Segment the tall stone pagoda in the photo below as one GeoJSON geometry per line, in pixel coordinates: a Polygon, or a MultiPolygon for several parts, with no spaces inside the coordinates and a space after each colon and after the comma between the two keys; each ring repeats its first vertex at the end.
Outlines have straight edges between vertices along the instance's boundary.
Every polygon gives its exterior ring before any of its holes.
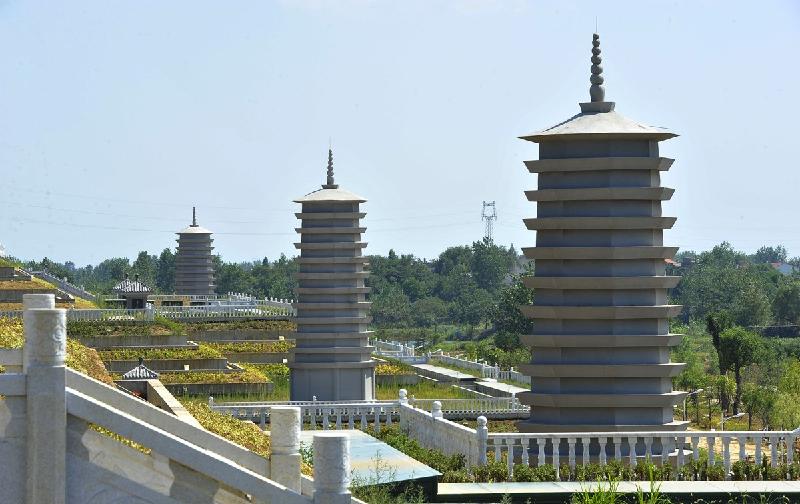
{"type": "Polygon", "coordinates": [[[532,390],[519,396],[522,402],[531,406],[531,417],[517,425],[522,432],[555,432],[681,430],[686,423],[673,420],[673,405],[684,399],[685,393],[672,390],[671,380],[685,365],[670,362],[670,347],[678,345],[682,336],[669,332],[669,319],[679,314],[682,307],[669,304],[668,290],[678,284],[679,276],[665,276],[665,259],[672,258],[678,249],[663,245],[663,230],[671,228],[676,218],[662,216],[662,201],[669,200],[675,190],[661,186],[660,173],[669,169],[674,160],[659,156],[659,142],[677,136],[667,130],[638,123],[615,112],[615,104],[605,100],[598,34],[593,35],[590,102],[579,104],[582,112],[548,129],[520,138],[539,144],[539,160],[525,162],[529,171],[538,175],[538,190],[526,191],[527,199],[537,203],[537,217],[524,220],[528,229],[536,231],[536,247],[524,249],[525,256],[535,260],[535,275],[524,280],[524,284],[536,290],[534,305],[520,308],[533,322],[533,333],[521,339],[532,351],[532,362],[521,369],[532,378],[532,390]]]}
{"type": "Polygon", "coordinates": [[[212,232],[205,228],[198,225],[196,218],[196,210],[193,206],[193,213],[192,224],[178,233],[178,247],[175,262],[175,293],[185,295],[213,295],[215,291],[213,262],[212,257],[212,232]]]}
{"type": "Polygon", "coordinates": [[[372,347],[368,346],[369,303],[365,298],[370,289],[363,284],[369,273],[365,269],[368,260],[362,253],[367,244],[361,240],[366,228],[361,227],[360,219],[367,215],[358,208],[365,199],[339,187],[334,181],[332,153],[329,149],[327,182],[319,189],[294,201],[302,205],[301,213],[295,213],[302,226],[296,229],[300,236],[300,241],[294,245],[300,250],[297,295],[296,309],[297,317],[296,347],[292,349],[290,400],[369,400],[374,398],[374,362],[371,358],[372,347]]]}

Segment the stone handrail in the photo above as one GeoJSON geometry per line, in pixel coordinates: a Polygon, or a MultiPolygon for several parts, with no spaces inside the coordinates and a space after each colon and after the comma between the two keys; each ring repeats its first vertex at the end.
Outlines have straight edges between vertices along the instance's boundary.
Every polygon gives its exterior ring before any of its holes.
{"type": "Polygon", "coordinates": [[[415,357],[415,348],[409,345],[406,345],[400,342],[374,339],[371,342],[375,349],[375,353],[379,355],[406,357],[415,357]]]}
{"type": "Polygon", "coordinates": [[[523,404],[515,397],[483,397],[479,398],[453,399],[443,399],[439,400],[410,398],[409,401],[414,407],[428,411],[432,411],[435,402],[439,402],[442,413],[446,416],[451,413],[457,413],[461,414],[474,413],[476,416],[494,413],[504,413],[529,411],[529,406],[523,404]]]}
{"type": "Polygon", "coordinates": [[[157,447],[159,453],[188,467],[263,501],[272,502],[284,502],[288,504],[297,504],[313,502],[307,497],[291,491],[285,487],[268,479],[264,476],[239,465],[236,461],[223,457],[200,446],[193,444],[170,432],[162,430],[143,422],[89,396],[68,388],[66,392],[67,412],[72,415],[124,435],[130,439],[145,446],[157,447]]]}
{"type": "Polygon", "coordinates": [[[65,292],[74,296],[88,300],[93,302],[97,301],[97,295],[87,291],[82,287],[73,284],[65,279],[60,278],[44,270],[39,271],[31,271],[29,274],[56,285],[57,288],[65,292]]]}
{"type": "Polygon", "coordinates": [[[380,432],[382,421],[385,426],[391,426],[399,414],[398,403],[394,401],[364,401],[342,402],[303,401],[276,403],[215,403],[211,397],[208,404],[216,412],[227,414],[239,419],[252,421],[259,424],[262,429],[266,429],[266,423],[270,422],[270,412],[274,407],[293,406],[299,408],[303,427],[308,426],[308,430],[315,430],[320,427],[324,430],[331,430],[354,429],[357,425],[362,429],[366,429],[370,422],[374,423],[374,428],[380,432]]]}
{"type": "MultiPolygon", "coordinates": [[[[105,321],[109,320],[122,321],[152,321],[156,315],[171,319],[237,319],[283,317],[293,317],[293,308],[284,306],[262,305],[218,305],[210,306],[168,307],[136,309],[68,309],[67,314],[68,320],[83,321],[105,321]]],[[[9,311],[0,311],[0,317],[13,318],[22,318],[22,310],[13,310],[9,311]]]]}
{"type": "Polygon", "coordinates": [[[558,472],[563,456],[570,468],[574,469],[579,459],[582,465],[588,464],[594,456],[589,454],[592,446],[603,447],[596,458],[601,465],[611,460],[635,465],[639,458],[650,458],[665,463],[674,458],[678,471],[674,472],[677,479],[681,467],[690,459],[699,460],[699,447],[701,439],[705,441],[709,460],[715,460],[717,450],[721,450],[723,467],[726,475],[731,473],[731,441],[737,441],[739,460],[746,458],[746,441],[754,442],[756,464],[761,464],[763,459],[763,443],[767,441],[770,454],[770,465],[775,468],[781,458],[790,463],[794,460],[794,443],[800,433],[800,429],[792,431],[696,431],[608,432],[542,433],[489,433],[479,449],[482,462],[492,453],[495,461],[499,461],[505,452],[510,476],[513,476],[513,461],[518,458],[524,464],[541,465],[549,461],[558,472]],[[562,448],[554,450],[554,445],[562,448]]]}
{"type": "MultiPolygon", "coordinates": [[[[67,419],[91,423],[152,450],[149,456],[162,463],[165,459],[186,467],[215,482],[252,497],[254,502],[341,504],[354,502],[347,488],[349,473],[348,437],[335,433],[314,436],[315,466],[314,489],[309,488],[309,480],[300,475],[299,430],[299,408],[273,408],[273,415],[282,418],[281,428],[272,433],[272,462],[220,437],[125,393],[64,367],[66,352],[66,310],[54,308],[55,300],[53,294],[24,296],[25,348],[21,354],[18,350],[2,353],[3,359],[22,368],[22,373],[0,373],[0,403],[9,400],[15,409],[22,403],[24,428],[19,428],[20,417],[12,418],[17,424],[8,429],[0,429],[0,443],[13,449],[0,451],[0,466],[15,470],[0,472],[0,489],[14,502],[71,502],[75,495],[84,496],[81,480],[66,480],[67,453],[81,463],[83,470],[101,474],[106,469],[80,449],[73,451],[67,447],[67,419]],[[20,455],[28,464],[19,465],[20,455]]],[[[155,492],[162,490],[161,481],[133,480],[133,472],[126,472],[127,464],[135,464],[115,449],[103,455],[105,463],[122,465],[117,476],[155,492]]],[[[122,493],[136,491],[121,487],[122,493]]]]}
{"type": "Polygon", "coordinates": [[[726,478],[730,478],[732,465],[732,443],[736,442],[739,461],[748,457],[747,442],[752,442],[755,464],[761,464],[767,451],[770,465],[775,468],[781,460],[791,465],[795,458],[795,443],[800,435],[800,428],[792,431],[690,431],[534,433],[490,433],[486,416],[477,417],[477,430],[446,420],[443,413],[443,401],[431,401],[431,412],[416,408],[422,401],[406,401],[402,395],[400,401],[400,427],[423,446],[449,454],[464,453],[468,465],[486,465],[490,459],[507,463],[509,479],[513,479],[514,463],[534,466],[552,464],[558,476],[562,462],[573,469],[579,464],[584,465],[594,461],[604,465],[612,460],[633,466],[640,460],[649,458],[660,463],[673,463],[678,470],[673,473],[676,480],[680,474],[680,468],[691,460],[699,461],[701,444],[707,451],[709,459],[715,461],[719,453],[726,478]]]}

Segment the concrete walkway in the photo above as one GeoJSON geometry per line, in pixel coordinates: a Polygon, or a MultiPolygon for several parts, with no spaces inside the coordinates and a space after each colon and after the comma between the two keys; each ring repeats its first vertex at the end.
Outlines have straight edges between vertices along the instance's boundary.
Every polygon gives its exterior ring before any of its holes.
{"type": "Polygon", "coordinates": [[[416,364],[412,366],[418,374],[444,382],[473,382],[477,380],[476,376],[471,375],[447,368],[442,367],[429,364],[416,364]]]}
{"type": "MultiPolygon", "coordinates": [[[[539,482],[537,483],[438,483],[438,502],[499,502],[501,496],[508,493],[515,501],[523,502],[530,497],[536,504],[548,502],[568,502],[570,495],[583,490],[595,488],[599,485],[608,489],[608,483],[552,482],[539,482]]],[[[736,497],[745,494],[752,495],[769,494],[776,499],[783,495],[788,496],[790,502],[800,502],[800,481],[708,481],[696,482],[674,481],[657,482],[659,492],[674,496],[692,496],[704,500],[736,497]]],[[[650,489],[650,482],[621,482],[616,490],[620,493],[636,493],[640,487],[647,494],[650,489]]]]}
{"type": "Polygon", "coordinates": [[[481,379],[475,382],[475,390],[495,397],[510,397],[515,396],[520,393],[529,391],[530,389],[500,382],[493,379],[481,379]]]}
{"type": "MultiPolygon", "coordinates": [[[[385,443],[359,430],[339,430],[335,432],[346,434],[350,437],[350,460],[352,473],[356,483],[363,484],[375,484],[379,479],[380,483],[412,481],[421,486],[426,486],[426,480],[435,485],[435,481],[440,473],[420,462],[408,456],[385,443]]],[[[313,435],[323,431],[317,430],[303,430],[300,434],[300,442],[307,446],[313,446],[313,435]]]]}

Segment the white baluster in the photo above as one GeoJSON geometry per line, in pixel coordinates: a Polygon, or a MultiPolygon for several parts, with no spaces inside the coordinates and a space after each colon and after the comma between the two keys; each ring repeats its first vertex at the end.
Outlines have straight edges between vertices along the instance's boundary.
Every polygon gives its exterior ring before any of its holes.
{"type": "Polygon", "coordinates": [[[510,437],[506,439],[507,451],[507,467],[510,481],[513,476],[514,454],[514,448],[515,440],[510,437]]]}
{"type": "Polygon", "coordinates": [[[568,462],[570,469],[574,469],[576,465],[575,457],[575,450],[576,438],[572,437],[567,438],[568,446],[568,462]]]}
{"type": "Polygon", "coordinates": [[[629,436],[628,438],[629,450],[629,461],[630,467],[636,467],[636,447],[637,437],[633,437],[629,436]]]}
{"type": "Polygon", "coordinates": [[[589,463],[589,456],[590,438],[585,437],[581,438],[582,446],[582,465],[586,467],[589,463]]]}
{"type": "Polygon", "coordinates": [[[762,465],[762,437],[758,435],[754,436],[755,446],[755,459],[756,465],[762,465]]]}
{"type": "Polygon", "coordinates": [[[538,449],[538,466],[544,466],[546,458],[545,460],[546,439],[542,438],[537,438],[536,441],[538,449]]]}
{"type": "Polygon", "coordinates": [[[598,441],[600,445],[599,455],[600,465],[607,465],[607,456],[606,452],[608,439],[607,437],[598,437],[598,441]]]}
{"type": "Polygon", "coordinates": [[[614,449],[614,460],[617,461],[621,462],[622,457],[621,454],[621,438],[619,437],[613,437],[614,449]]]}
{"type": "Polygon", "coordinates": [[[778,451],[777,453],[778,445],[778,438],[775,436],[770,436],[769,439],[771,446],[771,464],[772,468],[777,467],[778,463],[778,451]]]}
{"type": "Polygon", "coordinates": [[[716,439],[714,434],[707,436],[708,463],[712,467],[715,463],[715,439],[716,439]]]}
{"type": "Polygon", "coordinates": [[[699,437],[691,437],[691,441],[693,454],[693,459],[695,462],[699,460],[699,437]]]}
{"type": "Polygon", "coordinates": [[[723,446],[723,462],[725,473],[725,478],[728,479],[729,477],[731,464],[730,449],[730,444],[731,438],[727,435],[723,435],[721,439],[723,446]]]}
{"type": "Polygon", "coordinates": [[[652,447],[653,437],[651,436],[646,436],[645,438],[644,436],[645,448],[645,458],[649,463],[652,458],[652,447]]]}

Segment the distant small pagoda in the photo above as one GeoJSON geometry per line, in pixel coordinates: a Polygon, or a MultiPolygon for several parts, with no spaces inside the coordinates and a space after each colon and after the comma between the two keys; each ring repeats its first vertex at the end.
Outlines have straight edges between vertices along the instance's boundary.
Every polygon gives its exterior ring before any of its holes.
{"type": "Polygon", "coordinates": [[[296,347],[292,349],[290,395],[291,400],[370,400],[375,398],[375,363],[371,357],[372,347],[368,346],[369,303],[365,298],[370,289],[363,284],[369,273],[364,269],[368,259],[362,253],[367,244],[361,240],[365,229],[359,221],[366,215],[359,209],[365,199],[341,188],[334,182],[332,151],[328,151],[327,182],[319,189],[294,201],[302,205],[301,212],[295,214],[302,223],[296,230],[300,235],[300,241],[294,245],[300,250],[297,294],[296,347]]]}
{"type": "Polygon", "coordinates": [[[687,423],[673,419],[673,408],[687,393],[673,390],[671,381],[685,365],[670,362],[670,347],[680,344],[681,334],[671,334],[669,319],[679,314],[682,307],[669,304],[668,289],[675,287],[680,277],[666,275],[665,260],[672,258],[678,249],[663,244],[663,231],[672,227],[676,218],[662,216],[662,201],[669,200],[675,190],[661,186],[661,172],[668,170],[674,160],[659,156],[659,142],[677,136],[668,130],[638,123],[615,112],[615,104],[605,100],[598,34],[593,35],[590,102],[580,103],[580,113],[552,127],[520,138],[539,144],[539,160],[524,162],[530,172],[538,175],[538,190],[526,191],[527,199],[537,203],[537,217],[524,220],[528,229],[536,231],[536,247],[524,249],[525,256],[536,261],[534,276],[525,279],[524,284],[536,290],[535,303],[520,310],[533,321],[533,334],[520,338],[532,351],[532,363],[520,367],[531,378],[532,390],[517,396],[532,408],[530,418],[517,424],[520,431],[535,432],[667,431],[685,429],[687,423]]]}
{"type": "Polygon", "coordinates": [[[211,295],[215,294],[214,273],[212,255],[212,232],[197,224],[195,207],[193,207],[192,224],[178,233],[178,246],[175,264],[175,293],[182,295],[211,295]]]}

